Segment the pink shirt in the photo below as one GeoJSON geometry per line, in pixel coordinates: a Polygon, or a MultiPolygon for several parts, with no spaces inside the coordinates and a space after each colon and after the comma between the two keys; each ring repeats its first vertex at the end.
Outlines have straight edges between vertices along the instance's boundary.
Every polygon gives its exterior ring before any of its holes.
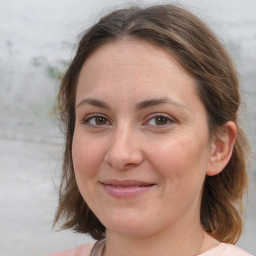
{"type": "MultiPolygon", "coordinates": [[[[252,255],[239,248],[235,246],[230,244],[220,243],[219,245],[213,248],[202,254],[198,255],[199,256],[252,256],[252,255]]],[[[94,241],[93,243],[82,245],[73,249],[65,251],[54,253],[46,256],[90,256],[91,251],[95,243],[94,241]]]]}

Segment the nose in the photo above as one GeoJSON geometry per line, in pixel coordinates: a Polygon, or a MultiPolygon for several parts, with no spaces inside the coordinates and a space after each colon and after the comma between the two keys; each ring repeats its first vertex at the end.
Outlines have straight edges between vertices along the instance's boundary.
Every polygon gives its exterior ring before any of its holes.
{"type": "Polygon", "coordinates": [[[116,129],[111,136],[111,140],[109,144],[110,145],[106,153],[105,157],[105,161],[113,168],[117,170],[125,170],[136,167],[142,163],[144,159],[143,153],[140,147],[140,141],[135,131],[131,128],[122,126],[116,129]]]}

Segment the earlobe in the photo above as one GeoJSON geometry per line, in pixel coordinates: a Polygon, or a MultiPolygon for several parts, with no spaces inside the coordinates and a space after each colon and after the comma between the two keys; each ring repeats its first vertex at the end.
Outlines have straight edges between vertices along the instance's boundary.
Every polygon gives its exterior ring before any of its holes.
{"type": "Polygon", "coordinates": [[[228,163],[232,155],[234,144],[236,139],[237,131],[235,123],[232,121],[230,121],[226,123],[216,135],[213,142],[207,171],[206,170],[206,175],[211,176],[217,175],[218,174],[223,170],[228,163]]]}

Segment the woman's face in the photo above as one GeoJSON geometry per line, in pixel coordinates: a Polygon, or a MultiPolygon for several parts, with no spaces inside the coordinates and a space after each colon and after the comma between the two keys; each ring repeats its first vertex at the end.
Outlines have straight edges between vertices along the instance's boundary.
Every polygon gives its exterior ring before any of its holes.
{"type": "Polygon", "coordinates": [[[196,84],[192,76],[179,64],[175,58],[164,50],[145,42],[132,39],[125,39],[105,44],[98,49],[86,60],[79,77],[76,98],[76,119],[72,152],[74,166],[77,183],[82,196],[90,208],[109,231],[137,236],[153,234],[157,232],[189,223],[199,221],[201,192],[211,154],[206,111],[196,91],[196,84]]]}

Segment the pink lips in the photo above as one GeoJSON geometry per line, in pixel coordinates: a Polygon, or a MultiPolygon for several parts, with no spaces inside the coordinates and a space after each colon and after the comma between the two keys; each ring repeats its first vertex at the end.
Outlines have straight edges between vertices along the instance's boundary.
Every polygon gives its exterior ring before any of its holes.
{"type": "Polygon", "coordinates": [[[107,193],[112,196],[115,197],[123,198],[128,197],[133,197],[143,193],[151,189],[155,184],[149,183],[143,181],[133,180],[126,180],[122,181],[118,180],[107,180],[101,183],[104,187],[107,193]]]}

